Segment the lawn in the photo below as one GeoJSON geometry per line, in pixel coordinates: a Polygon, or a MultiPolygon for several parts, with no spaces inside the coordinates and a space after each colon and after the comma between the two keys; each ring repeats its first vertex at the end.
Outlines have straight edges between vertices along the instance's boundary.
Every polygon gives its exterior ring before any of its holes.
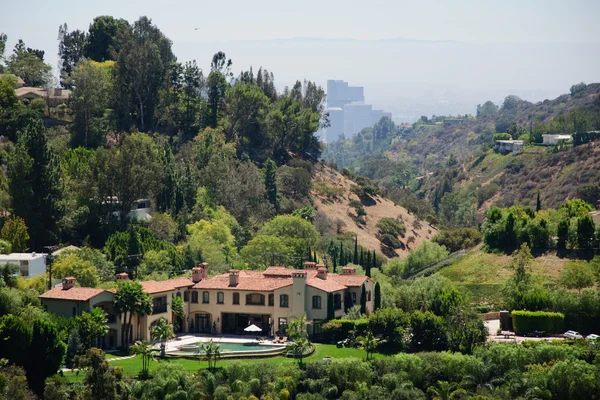
{"type": "MultiPolygon", "coordinates": [[[[338,348],[334,345],[320,344],[315,344],[317,350],[312,355],[304,359],[304,362],[318,361],[322,359],[326,356],[330,356],[335,359],[338,358],[358,358],[363,359],[367,356],[365,350],[353,348],[338,348]]],[[[280,365],[298,362],[294,359],[281,356],[275,357],[239,359],[222,359],[218,361],[217,367],[226,367],[238,363],[257,363],[272,365],[280,365]]],[[[162,360],[152,361],[150,365],[150,372],[154,371],[165,363],[169,363],[181,365],[188,372],[193,373],[201,369],[207,368],[207,361],[180,359],[171,359],[169,360],[162,360]]],[[[113,366],[118,366],[123,367],[125,375],[132,376],[136,376],[141,370],[141,359],[139,356],[118,360],[112,355],[110,363],[113,366]]],[[[69,372],[65,372],[65,376],[74,382],[79,381],[83,379],[84,373],[69,372]]],[[[377,353],[372,356],[377,358],[386,356],[377,353]]]]}

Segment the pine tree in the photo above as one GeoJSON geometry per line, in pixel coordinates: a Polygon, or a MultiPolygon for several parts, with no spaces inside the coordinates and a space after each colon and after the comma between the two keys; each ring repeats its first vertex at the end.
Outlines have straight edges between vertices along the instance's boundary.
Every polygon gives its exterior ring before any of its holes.
{"type": "Polygon", "coordinates": [[[277,189],[276,174],[277,167],[274,161],[270,159],[268,159],[265,164],[265,187],[268,199],[274,207],[276,212],[279,213],[279,198],[277,189]]]}
{"type": "Polygon", "coordinates": [[[540,193],[538,190],[537,197],[536,208],[536,212],[539,212],[541,209],[541,202],[540,197],[540,193]]]}
{"type": "Polygon", "coordinates": [[[381,291],[379,282],[378,281],[375,285],[374,292],[374,310],[377,310],[381,308],[381,291]]]}
{"type": "Polygon", "coordinates": [[[366,314],[366,303],[367,299],[366,292],[366,288],[364,284],[362,286],[361,293],[360,304],[361,312],[362,314],[366,314]]]}
{"type": "Polygon", "coordinates": [[[359,261],[358,258],[358,245],[357,234],[355,237],[354,249],[353,260],[353,262],[356,266],[357,265],[359,261]]]}

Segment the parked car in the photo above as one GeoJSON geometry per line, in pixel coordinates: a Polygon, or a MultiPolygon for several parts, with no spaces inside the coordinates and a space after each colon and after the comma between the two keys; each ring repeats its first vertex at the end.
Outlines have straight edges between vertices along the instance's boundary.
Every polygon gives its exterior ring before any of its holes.
{"type": "Polygon", "coordinates": [[[534,330],[530,332],[529,332],[523,336],[531,337],[535,337],[537,338],[542,337],[546,337],[547,335],[545,331],[534,330]]]}
{"type": "Polygon", "coordinates": [[[591,334],[586,337],[586,340],[594,341],[600,339],[600,335],[595,334],[591,334]]]}
{"type": "Polygon", "coordinates": [[[575,331],[569,330],[563,334],[563,338],[564,337],[568,339],[583,339],[583,336],[577,332],[575,331]]]}

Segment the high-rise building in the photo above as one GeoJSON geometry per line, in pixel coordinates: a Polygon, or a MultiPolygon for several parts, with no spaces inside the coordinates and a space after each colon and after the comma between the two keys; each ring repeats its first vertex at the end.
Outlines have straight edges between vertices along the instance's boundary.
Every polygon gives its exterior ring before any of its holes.
{"type": "Polygon", "coordinates": [[[329,108],[338,107],[343,108],[344,105],[354,102],[364,102],[364,88],[356,86],[357,87],[349,86],[347,82],[340,80],[328,80],[327,85],[327,105],[329,108]]]}

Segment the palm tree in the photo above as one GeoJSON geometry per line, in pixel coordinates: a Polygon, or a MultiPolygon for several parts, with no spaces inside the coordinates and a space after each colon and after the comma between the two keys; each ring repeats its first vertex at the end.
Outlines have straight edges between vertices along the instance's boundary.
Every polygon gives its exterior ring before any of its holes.
{"type": "Polygon", "coordinates": [[[174,338],[173,326],[164,318],[160,318],[152,327],[150,333],[153,340],[161,340],[160,349],[160,354],[163,359],[166,355],[166,345],[169,339],[174,338]]]}
{"type": "MultiPolygon", "coordinates": [[[[180,297],[174,296],[172,302],[171,308],[174,315],[182,320],[185,318],[185,307],[183,299],[180,297]]],[[[174,326],[176,330],[180,329],[183,327],[178,326],[174,326]]],[[[178,325],[175,321],[173,325],[178,325]]]]}
{"type": "Polygon", "coordinates": [[[145,340],[140,341],[136,341],[134,345],[130,349],[133,354],[140,355],[142,359],[142,370],[140,373],[140,377],[145,378],[149,376],[149,364],[153,357],[153,355],[157,350],[152,348],[150,344],[145,340]]]}
{"type": "Polygon", "coordinates": [[[141,316],[150,314],[152,311],[152,301],[149,295],[145,293],[141,285],[136,282],[128,281],[119,283],[118,289],[114,297],[114,303],[115,309],[122,318],[122,345],[124,349],[127,349],[132,340],[132,319],[134,314],[138,316],[138,324],[141,316]]]}
{"type": "Polygon", "coordinates": [[[220,344],[216,343],[211,339],[209,342],[202,344],[198,345],[197,353],[204,352],[204,360],[208,362],[208,369],[212,370],[216,369],[216,364],[221,355],[220,348],[220,344]]]}
{"type": "Polygon", "coordinates": [[[358,336],[357,343],[366,350],[367,354],[366,360],[369,360],[379,345],[384,341],[374,336],[372,332],[368,330],[366,336],[358,336]]]}
{"type": "Polygon", "coordinates": [[[290,350],[294,357],[298,359],[299,365],[300,366],[304,365],[302,360],[305,354],[312,349],[312,343],[306,338],[300,338],[291,343],[291,350],[290,350]]]}
{"type": "Polygon", "coordinates": [[[450,400],[458,398],[467,394],[467,393],[463,388],[456,389],[457,384],[453,383],[449,383],[445,381],[438,381],[437,384],[438,387],[434,387],[432,386],[427,389],[427,393],[433,396],[433,400],[450,400]]]}
{"type": "Polygon", "coordinates": [[[306,330],[306,327],[308,323],[306,318],[306,314],[303,314],[300,318],[293,320],[288,326],[286,330],[287,335],[290,340],[295,340],[301,338],[305,338],[309,335],[306,330]]]}

